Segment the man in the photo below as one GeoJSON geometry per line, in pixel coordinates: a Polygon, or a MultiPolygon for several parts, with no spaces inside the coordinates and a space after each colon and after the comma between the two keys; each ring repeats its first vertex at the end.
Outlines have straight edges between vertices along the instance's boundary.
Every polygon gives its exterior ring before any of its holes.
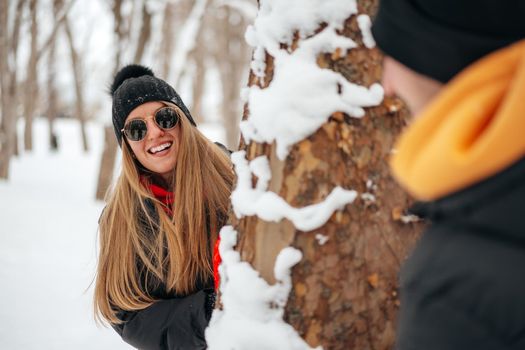
{"type": "Polygon", "coordinates": [[[402,269],[400,277],[401,306],[399,320],[397,346],[399,350],[442,350],[525,349],[525,39],[525,1],[518,1],[382,0],[372,30],[377,43],[385,54],[383,84],[386,94],[395,94],[404,99],[416,118],[398,142],[391,164],[395,178],[421,203],[414,207],[415,213],[430,220],[431,224],[402,269]]]}

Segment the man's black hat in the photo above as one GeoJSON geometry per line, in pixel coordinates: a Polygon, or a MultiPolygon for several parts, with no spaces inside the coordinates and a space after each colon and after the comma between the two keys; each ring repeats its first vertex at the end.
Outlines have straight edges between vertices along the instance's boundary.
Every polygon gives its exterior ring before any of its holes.
{"type": "Polygon", "coordinates": [[[525,38],[525,0],[507,0],[503,1],[485,0],[381,0],[377,16],[373,23],[372,32],[379,48],[388,55],[415,71],[445,83],[470,64],[493,51],[525,38]]]}

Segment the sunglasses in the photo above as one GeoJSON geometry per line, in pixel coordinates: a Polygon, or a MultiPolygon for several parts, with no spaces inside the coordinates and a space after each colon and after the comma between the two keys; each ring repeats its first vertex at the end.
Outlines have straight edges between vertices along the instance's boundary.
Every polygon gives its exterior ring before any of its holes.
{"type": "MultiPolygon", "coordinates": [[[[179,120],[179,116],[177,112],[174,108],[168,107],[163,107],[156,111],[153,118],[157,126],[163,130],[169,130],[177,126],[179,120]]],[[[132,120],[127,123],[121,131],[124,133],[128,140],[133,141],[140,141],[144,139],[146,135],[148,130],[146,120],[141,118],[137,118],[132,120]]]]}

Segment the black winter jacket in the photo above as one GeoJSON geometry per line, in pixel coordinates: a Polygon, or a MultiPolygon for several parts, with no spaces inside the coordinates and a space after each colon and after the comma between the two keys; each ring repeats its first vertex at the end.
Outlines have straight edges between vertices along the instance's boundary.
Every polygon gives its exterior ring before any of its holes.
{"type": "Polygon", "coordinates": [[[402,268],[400,285],[401,306],[399,320],[397,350],[525,350],[525,158],[488,180],[434,202],[415,205],[413,212],[431,220],[432,224],[422,237],[411,256],[402,268]]]}
{"type": "Polygon", "coordinates": [[[189,296],[160,300],[143,310],[133,312],[125,311],[120,311],[119,316],[125,323],[112,326],[120,334],[123,340],[137,349],[146,350],[179,350],[206,349],[206,344],[204,336],[204,330],[208,324],[209,314],[207,305],[213,297],[213,291],[202,290],[189,296]]]}
{"type": "MultiPolygon", "coordinates": [[[[215,294],[213,280],[205,281],[197,281],[196,293],[186,296],[182,296],[175,293],[167,293],[165,284],[152,276],[147,282],[141,272],[140,282],[151,296],[159,300],[145,309],[137,311],[128,311],[117,309],[117,316],[124,323],[112,325],[125,342],[140,350],[195,350],[206,349],[206,344],[204,336],[204,331],[208,324],[215,302],[215,294]]],[[[146,200],[145,204],[154,220],[159,220],[152,201],[146,200]]],[[[144,270],[141,262],[137,261],[139,272],[144,270]]],[[[142,225],[145,230],[150,231],[147,224],[143,220],[142,225]]],[[[150,236],[156,234],[149,231],[150,236]]]]}

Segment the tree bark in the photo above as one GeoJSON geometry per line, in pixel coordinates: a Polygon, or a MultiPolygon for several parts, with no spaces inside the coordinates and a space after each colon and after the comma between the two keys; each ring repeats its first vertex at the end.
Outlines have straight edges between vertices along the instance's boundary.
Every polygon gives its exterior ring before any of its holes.
{"type": "Polygon", "coordinates": [[[24,136],[24,150],[29,151],[33,150],[32,136],[33,118],[34,116],[38,91],[38,76],[36,66],[38,62],[37,56],[38,52],[37,42],[38,38],[37,5],[37,0],[29,0],[29,8],[31,21],[30,32],[31,36],[30,45],[30,54],[27,66],[27,75],[25,85],[25,91],[24,114],[25,119],[24,136]]]}
{"type": "Polygon", "coordinates": [[[17,77],[17,67],[18,57],[17,57],[20,34],[22,19],[22,14],[26,0],[20,0],[16,5],[15,19],[10,40],[10,48],[12,67],[10,70],[9,95],[9,101],[12,105],[14,122],[13,139],[12,143],[14,144],[13,155],[18,157],[19,153],[18,131],[16,128],[16,124],[19,116],[16,113],[16,108],[19,104],[19,89],[17,77]]]}
{"type": "MultiPolygon", "coordinates": [[[[104,134],[105,146],[101,158],[99,174],[95,196],[99,200],[103,200],[111,182],[113,175],[116,156],[118,146],[116,142],[112,126],[106,126],[104,129],[104,134]]],[[[123,19],[121,11],[122,5],[122,0],[114,0],[112,4],[112,8],[114,19],[114,32],[116,41],[117,41],[115,57],[115,64],[113,74],[115,76],[120,67],[122,54],[122,43],[126,34],[123,23],[123,19]]]]}
{"type": "MultiPolygon", "coordinates": [[[[206,69],[205,66],[205,60],[207,56],[206,47],[203,37],[203,33],[205,29],[204,22],[203,25],[200,29],[197,38],[197,43],[190,56],[190,61],[194,62],[195,68],[194,76],[192,80],[192,102],[191,107],[192,115],[195,119],[197,124],[204,122],[206,118],[204,117],[202,105],[204,93],[206,69]]],[[[206,21],[204,17],[202,21],[206,21]]]]}
{"type": "Polygon", "coordinates": [[[162,30],[161,43],[159,49],[160,64],[161,70],[160,72],[162,77],[168,77],[170,72],[170,60],[172,56],[173,48],[173,33],[175,17],[175,4],[167,1],[165,7],[162,25],[162,30]]]}
{"type": "MultiPolygon", "coordinates": [[[[46,113],[48,121],[48,137],[50,150],[57,151],[59,147],[57,134],[55,132],[55,121],[58,115],[58,94],[55,82],[56,82],[56,37],[55,35],[49,46],[48,58],[47,87],[47,97],[48,103],[46,113]]],[[[53,11],[55,18],[58,18],[58,14],[63,4],[63,0],[53,0],[53,11]]]]}
{"type": "Polygon", "coordinates": [[[242,75],[246,70],[248,66],[249,51],[244,39],[242,28],[246,28],[246,24],[239,13],[227,7],[221,9],[225,14],[220,18],[216,19],[215,27],[216,32],[219,33],[217,43],[214,52],[214,58],[218,67],[221,78],[223,97],[221,104],[221,109],[226,135],[226,144],[229,149],[237,149],[240,134],[239,129],[239,125],[241,110],[239,101],[242,75]],[[231,20],[231,16],[239,15],[239,21],[236,22],[231,20]]]}
{"type": "Polygon", "coordinates": [[[9,6],[7,0],[0,0],[0,81],[1,103],[0,110],[1,114],[0,133],[0,178],[8,180],[10,160],[14,150],[14,136],[16,124],[16,119],[14,113],[14,102],[10,97],[10,69],[8,60],[9,46],[8,10],[9,6]]]}
{"type": "Polygon", "coordinates": [[[142,59],[146,46],[151,36],[151,17],[152,17],[147,8],[146,1],[144,1],[142,8],[142,24],[138,41],[137,48],[134,58],[134,63],[140,63],[142,59]]]}
{"type": "MultiPolygon", "coordinates": [[[[44,43],[38,48],[38,22],[37,18],[38,6],[38,0],[29,0],[29,10],[31,22],[30,29],[30,54],[27,66],[27,71],[26,80],[24,86],[24,116],[26,121],[24,129],[24,148],[29,151],[33,149],[32,131],[33,119],[35,113],[39,90],[38,89],[38,75],[37,66],[40,59],[43,55],[50,47],[52,43],[56,40],[56,36],[60,27],[66,18],[67,14],[75,0],[71,1],[65,6],[60,14],[55,16],[55,20],[51,33],[44,43]]],[[[16,74],[13,79],[16,86],[16,74]]],[[[17,45],[17,39],[14,45],[17,45]]]]}
{"type": "MultiPolygon", "coordinates": [[[[405,125],[408,114],[398,100],[385,99],[380,106],[367,109],[365,118],[355,119],[338,112],[334,114],[317,132],[294,146],[284,162],[275,156],[275,145],[251,143],[246,146],[248,160],[261,155],[268,156],[272,173],[269,189],[277,193],[295,207],[302,207],[322,201],[336,185],[362,193],[368,193],[334,214],[324,226],[311,232],[300,231],[288,220],[272,223],[253,217],[232,220],[240,238],[237,248],[244,260],[249,261],[267,281],[273,282],[273,268],[276,255],[285,246],[291,245],[303,251],[303,258],[292,270],[293,287],[285,311],[285,318],[312,347],[321,345],[325,349],[392,349],[395,339],[396,315],[399,307],[397,278],[400,266],[421,232],[421,223],[402,223],[404,211],[411,205],[411,200],[397,185],[390,175],[387,161],[397,135],[405,125]],[[329,240],[323,245],[315,237],[319,232],[329,240]]],[[[337,52],[318,56],[318,66],[341,73],[349,81],[366,86],[380,80],[382,57],[377,49],[367,49],[361,44],[343,56],[337,52]]],[[[342,34],[362,43],[356,17],[352,16],[346,22],[342,34]]],[[[374,13],[377,1],[360,0],[359,13],[374,13]]],[[[273,75],[273,58],[267,54],[265,84],[270,83],[273,75]]],[[[267,86],[252,74],[248,85],[267,86]]],[[[298,45],[298,40],[287,50],[294,50],[298,45]]]]}
{"type": "Polygon", "coordinates": [[[71,0],[65,7],[64,5],[60,15],[55,16],[55,20],[51,34],[49,36],[42,46],[37,50],[36,59],[37,63],[50,47],[51,43],[55,40],[58,31],[66,19],[69,12],[71,8],[75,1],[76,0],[71,0]]]}
{"type": "Polygon", "coordinates": [[[49,145],[50,149],[54,151],[58,150],[58,136],[56,135],[54,126],[58,113],[58,97],[57,90],[55,85],[56,75],[56,42],[52,42],[50,46],[48,60],[47,92],[48,105],[46,113],[48,121],[48,137],[49,145]]]}
{"type": "Polygon", "coordinates": [[[96,199],[102,200],[104,197],[111,183],[116,157],[117,143],[115,139],[114,131],[112,126],[106,126],[104,129],[104,138],[105,142],[103,154],[101,160],[100,172],[99,173],[97,190],[96,195],[96,199]]]}
{"type": "Polygon", "coordinates": [[[115,36],[114,37],[116,41],[115,60],[114,59],[115,64],[114,68],[113,75],[115,75],[120,67],[122,58],[123,48],[122,50],[123,45],[123,41],[125,36],[125,32],[124,23],[122,15],[122,0],[113,0],[112,5],[112,11],[114,19],[114,28],[113,26],[115,36]]]}
{"type": "Polygon", "coordinates": [[[66,17],[65,24],[65,29],[70,49],[72,68],[74,76],[76,100],[75,106],[76,118],[78,118],[80,125],[81,136],[84,152],[89,152],[89,147],[86,129],[86,120],[84,104],[82,69],[82,63],[75,47],[73,35],[70,26],[69,21],[66,17]]]}

